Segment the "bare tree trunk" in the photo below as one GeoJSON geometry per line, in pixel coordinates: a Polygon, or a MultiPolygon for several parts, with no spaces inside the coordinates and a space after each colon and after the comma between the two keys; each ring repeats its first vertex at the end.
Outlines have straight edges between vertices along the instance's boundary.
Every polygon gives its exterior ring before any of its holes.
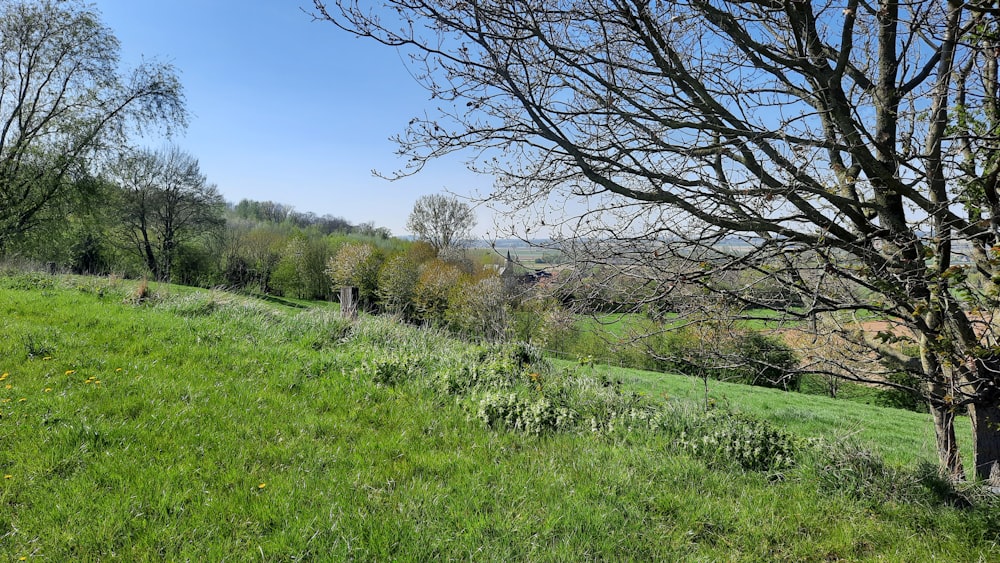
{"type": "Polygon", "coordinates": [[[1000,406],[993,404],[986,405],[980,404],[972,404],[968,407],[973,429],[973,444],[976,476],[984,480],[989,479],[995,464],[1000,463],[1000,406]]]}
{"type": "Polygon", "coordinates": [[[950,406],[935,402],[929,407],[933,417],[939,462],[949,477],[956,481],[963,481],[965,477],[964,469],[957,443],[954,426],[955,414],[954,409],[950,406]]]}
{"type": "MultiPolygon", "coordinates": [[[[920,335],[921,363],[927,385],[926,389],[929,405],[933,418],[939,462],[946,473],[957,482],[966,479],[960,452],[957,444],[954,426],[955,416],[953,393],[948,382],[953,381],[954,374],[950,371],[945,371],[936,355],[931,350],[927,334],[920,335]]],[[[929,313],[926,318],[928,326],[936,328],[940,325],[940,317],[934,313],[929,313]]]]}

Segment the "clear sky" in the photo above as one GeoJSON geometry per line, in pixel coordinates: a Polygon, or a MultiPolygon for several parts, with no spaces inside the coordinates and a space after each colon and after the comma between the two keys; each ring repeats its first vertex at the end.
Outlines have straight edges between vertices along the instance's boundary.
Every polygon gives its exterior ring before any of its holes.
{"type": "MultiPolygon", "coordinates": [[[[314,21],[303,10],[312,4],[306,0],[95,0],[94,5],[121,42],[122,62],[128,66],[144,58],[169,62],[178,69],[192,117],[189,128],[172,141],[200,160],[202,170],[230,202],[242,199],[269,200],[292,205],[299,211],[340,216],[356,224],[368,221],[391,229],[394,235],[405,235],[405,221],[415,201],[420,195],[450,191],[460,195],[488,191],[493,178],[468,173],[459,157],[434,163],[418,175],[394,182],[372,176],[372,168],[388,174],[404,165],[389,137],[403,131],[408,121],[430,107],[427,93],[410,77],[398,51],[348,35],[327,22],[314,21]]],[[[478,234],[492,230],[493,221],[485,210],[480,210],[478,234]]],[[[163,142],[153,138],[146,143],[157,149],[163,142]]]]}

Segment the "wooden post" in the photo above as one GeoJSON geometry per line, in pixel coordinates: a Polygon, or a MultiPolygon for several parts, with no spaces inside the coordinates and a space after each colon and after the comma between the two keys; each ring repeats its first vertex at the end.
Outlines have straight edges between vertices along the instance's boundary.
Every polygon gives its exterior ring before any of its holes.
{"type": "Polygon", "coordinates": [[[351,319],[357,318],[357,305],[359,298],[359,288],[355,287],[342,287],[340,291],[340,297],[341,313],[343,317],[351,319]]]}

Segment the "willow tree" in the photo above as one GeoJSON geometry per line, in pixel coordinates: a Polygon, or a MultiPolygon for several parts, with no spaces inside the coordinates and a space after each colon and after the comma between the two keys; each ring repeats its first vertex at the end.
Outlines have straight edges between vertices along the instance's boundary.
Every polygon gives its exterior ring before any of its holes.
{"type": "Polygon", "coordinates": [[[497,177],[492,198],[550,226],[555,235],[617,255],[611,266],[649,280],[643,299],[653,300],[680,286],[700,283],[753,307],[772,307],[802,319],[831,319],[843,338],[917,376],[935,417],[940,461],[957,477],[964,472],[954,438],[955,411],[965,406],[971,418],[976,474],[986,478],[1000,459],[1000,354],[993,317],[1000,306],[1000,192],[998,81],[998,10],[987,2],[931,1],[691,0],[388,1],[374,8],[345,0],[330,5],[316,0],[317,15],[353,33],[408,51],[414,73],[430,91],[436,111],[412,121],[398,142],[416,170],[435,157],[470,148],[472,167],[497,177]],[[749,285],[774,284],[796,299],[757,300],[749,285]],[[851,318],[877,319],[887,324],[875,334],[859,331],[851,318]],[[717,283],[736,270],[738,283],[717,283]]]}
{"type": "Polygon", "coordinates": [[[146,63],[124,71],[119,67],[119,42],[92,7],[78,0],[0,0],[0,250],[50,217],[54,208],[87,184],[92,162],[126,145],[128,136],[151,126],[183,125],[186,118],[179,81],[170,65],[146,63]]]}

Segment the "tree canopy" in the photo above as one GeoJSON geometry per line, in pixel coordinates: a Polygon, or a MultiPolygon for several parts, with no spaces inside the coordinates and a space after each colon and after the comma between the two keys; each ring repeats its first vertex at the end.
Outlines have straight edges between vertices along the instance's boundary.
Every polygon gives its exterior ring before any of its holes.
{"type": "Polygon", "coordinates": [[[111,176],[120,190],[121,204],[121,221],[125,236],[156,279],[169,280],[178,248],[185,241],[222,225],[224,201],[215,185],[209,183],[202,173],[197,159],[175,147],[157,151],[147,150],[130,151],[122,155],[111,168],[111,176]]]}
{"type": "Polygon", "coordinates": [[[89,174],[90,163],[125,145],[130,134],[152,126],[184,125],[186,119],[180,82],[169,65],[149,62],[124,71],[119,68],[119,43],[111,30],[102,24],[96,10],[79,0],[0,0],[0,250],[14,238],[39,226],[54,205],[80,187],[89,174]]]}
{"type": "Polygon", "coordinates": [[[475,213],[469,205],[455,197],[438,194],[431,194],[420,197],[415,203],[407,222],[407,228],[420,239],[427,242],[438,251],[451,248],[463,243],[469,236],[476,223],[475,213]]]}
{"type": "MultiPolygon", "coordinates": [[[[626,274],[645,277],[658,291],[642,293],[651,301],[693,284],[726,294],[743,308],[770,307],[819,326],[825,321],[845,338],[918,377],[935,417],[940,459],[956,477],[964,474],[952,431],[956,409],[967,408],[973,425],[976,474],[987,478],[1000,459],[1000,352],[992,319],[1000,304],[1000,163],[998,159],[1000,14],[991,3],[928,0],[860,2],[691,0],[683,2],[616,0],[595,3],[576,0],[519,2],[391,0],[376,9],[348,0],[331,3],[315,0],[316,15],[354,33],[409,52],[412,71],[430,92],[435,108],[427,117],[414,119],[398,140],[416,172],[431,158],[470,148],[475,169],[496,175],[492,200],[515,208],[528,226],[547,224],[564,246],[626,274]],[[758,301],[746,286],[764,281],[798,297],[779,303],[758,301]],[[875,335],[858,330],[858,320],[875,318],[890,325],[875,335]],[[743,271],[745,284],[718,284],[720,274],[743,271]]],[[[864,375],[843,364],[838,373],[885,384],[884,372],[864,375]]],[[[824,369],[836,371],[838,358],[829,358],[824,369]]]]}

